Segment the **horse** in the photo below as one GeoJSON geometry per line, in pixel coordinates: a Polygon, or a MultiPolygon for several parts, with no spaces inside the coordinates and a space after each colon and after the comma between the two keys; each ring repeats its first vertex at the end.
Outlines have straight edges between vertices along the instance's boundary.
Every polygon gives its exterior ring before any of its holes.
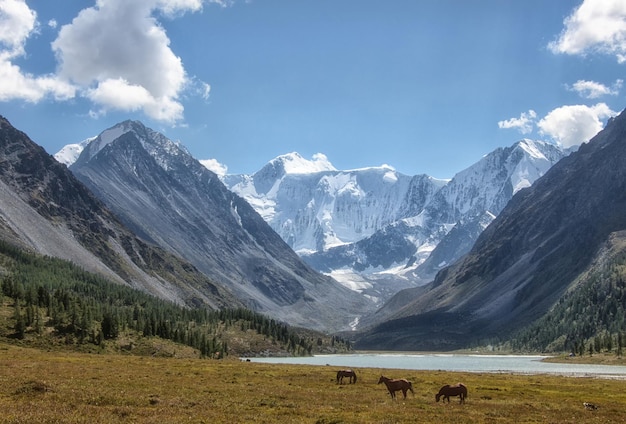
{"type": "Polygon", "coordinates": [[[467,396],[467,389],[465,385],[461,383],[458,383],[454,385],[446,385],[440,388],[439,392],[435,397],[437,403],[443,395],[443,401],[448,400],[448,403],[450,403],[450,396],[459,396],[460,400],[460,403],[465,403],[465,399],[467,396]]]}
{"type": "Polygon", "coordinates": [[[339,384],[343,384],[343,379],[344,377],[348,377],[350,382],[350,384],[355,383],[356,383],[357,379],[356,373],[352,370],[350,369],[346,369],[344,370],[339,370],[337,373],[337,383],[339,384]]]}
{"type": "Polygon", "coordinates": [[[390,394],[392,399],[396,399],[396,395],[395,392],[401,390],[405,399],[406,399],[407,393],[409,389],[414,396],[414,392],[412,387],[412,383],[405,379],[391,379],[381,375],[380,380],[379,378],[378,384],[382,383],[384,382],[390,394]]]}

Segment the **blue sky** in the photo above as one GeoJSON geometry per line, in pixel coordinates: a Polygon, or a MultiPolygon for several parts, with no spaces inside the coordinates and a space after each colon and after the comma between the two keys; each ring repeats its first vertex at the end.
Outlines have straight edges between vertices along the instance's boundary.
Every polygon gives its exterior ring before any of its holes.
{"type": "Polygon", "coordinates": [[[0,113],[53,155],[66,144],[76,143],[126,119],[135,119],[185,145],[197,159],[215,159],[230,173],[253,173],[276,156],[295,151],[307,158],[322,152],[338,170],[387,164],[408,175],[424,174],[447,179],[498,147],[507,147],[522,138],[540,139],[570,146],[588,140],[613,116],[626,108],[623,82],[626,72],[626,3],[622,0],[376,0],[97,0],[0,0],[0,113]]]}

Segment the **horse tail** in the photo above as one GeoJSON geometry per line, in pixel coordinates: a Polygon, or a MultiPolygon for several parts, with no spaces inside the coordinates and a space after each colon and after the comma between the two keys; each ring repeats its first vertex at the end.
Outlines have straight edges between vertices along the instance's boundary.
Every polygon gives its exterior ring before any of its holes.
{"type": "Polygon", "coordinates": [[[357,381],[357,376],[355,372],[353,373],[354,379],[354,383],[358,382],[357,381]]]}
{"type": "Polygon", "coordinates": [[[412,384],[410,381],[408,386],[410,391],[414,394],[414,390],[413,389],[412,384]]]}

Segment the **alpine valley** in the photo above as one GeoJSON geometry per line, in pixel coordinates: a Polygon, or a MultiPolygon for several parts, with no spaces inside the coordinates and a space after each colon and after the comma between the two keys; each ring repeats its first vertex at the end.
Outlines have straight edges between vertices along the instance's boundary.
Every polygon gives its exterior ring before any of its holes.
{"type": "Polygon", "coordinates": [[[18,247],[72,261],[85,269],[188,307],[245,307],[293,325],[351,337],[358,349],[445,350],[496,343],[522,350],[573,350],[597,336],[619,337],[624,330],[626,303],[626,217],[626,113],[610,120],[605,129],[576,152],[566,152],[551,143],[526,140],[495,150],[447,181],[424,175],[406,176],[387,166],[338,171],[322,153],[307,161],[295,152],[278,157],[254,174],[217,176],[189,154],[185,147],[135,121],[125,121],[79,144],[71,144],[55,155],[56,161],[4,118],[0,121],[0,237],[18,247]]]}

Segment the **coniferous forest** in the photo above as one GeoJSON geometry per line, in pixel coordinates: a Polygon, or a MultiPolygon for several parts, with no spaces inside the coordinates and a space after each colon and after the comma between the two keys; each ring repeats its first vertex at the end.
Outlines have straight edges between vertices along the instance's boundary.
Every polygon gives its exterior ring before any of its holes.
{"type": "MultiPolygon", "coordinates": [[[[309,355],[323,349],[350,350],[350,344],[342,339],[298,330],[261,314],[243,308],[219,310],[212,310],[204,308],[189,308],[166,301],[129,287],[113,283],[102,277],[85,271],[67,261],[32,254],[0,241],[0,273],[2,304],[4,308],[13,308],[8,314],[4,331],[6,339],[21,340],[47,336],[60,340],[62,344],[80,347],[99,347],[125,333],[145,338],[154,337],[189,346],[197,350],[202,358],[222,358],[230,353],[227,334],[234,332],[242,334],[251,332],[261,336],[282,351],[292,355],[309,355]]],[[[251,355],[260,352],[244,352],[251,355]]]]}
{"type": "Polygon", "coordinates": [[[510,346],[517,351],[570,352],[579,356],[604,352],[612,352],[621,356],[626,345],[626,258],[626,252],[620,252],[582,278],[578,286],[566,293],[548,313],[532,325],[526,328],[511,339],[510,346]]]}

